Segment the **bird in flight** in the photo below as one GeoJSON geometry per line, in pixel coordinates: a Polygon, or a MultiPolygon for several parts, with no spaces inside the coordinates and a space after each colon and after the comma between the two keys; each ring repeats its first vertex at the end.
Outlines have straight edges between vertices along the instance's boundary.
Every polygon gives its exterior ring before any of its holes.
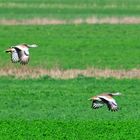
{"type": "Polygon", "coordinates": [[[92,107],[93,109],[97,109],[100,108],[106,104],[109,110],[114,111],[118,111],[118,106],[114,98],[113,97],[113,96],[117,96],[122,94],[118,92],[116,93],[102,93],[102,94],[91,97],[89,100],[92,100],[92,107]]]}
{"type": "Polygon", "coordinates": [[[27,64],[28,64],[29,60],[29,48],[34,48],[38,46],[35,44],[31,45],[25,44],[18,44],[20,45],[12,46],[12,47],[7,49],[6,52],[11,54],[11,61],[14,63],[20,62],[19,63],[24,65],[27,64]]]}

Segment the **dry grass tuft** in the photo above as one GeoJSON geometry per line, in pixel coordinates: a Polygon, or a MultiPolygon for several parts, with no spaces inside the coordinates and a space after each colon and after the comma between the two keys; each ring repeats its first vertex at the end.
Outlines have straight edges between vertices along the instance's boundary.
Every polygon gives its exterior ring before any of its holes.
{"type": "Polygon", "coordinates": [[[127,78],[133,78],[140,79],[140,69],[124,70],[118,70],[104,69],[88,68],[84,70],[76,69],[63,70],[56,68],[57,69],[53,69],[47,70],[49,69],[35,68],[26,67],[23,67],[19,68],[6,68],[0,69],[0,76],[15,76],[15,77],[24,79],[31,78],[37,78],[48,75],[49,76],[53,78],[62,79],[68,79],[75,78],[79,75],[82,75],[88,77],[102,77],[106,78],[113,77],[118,79],[127,78]]]}

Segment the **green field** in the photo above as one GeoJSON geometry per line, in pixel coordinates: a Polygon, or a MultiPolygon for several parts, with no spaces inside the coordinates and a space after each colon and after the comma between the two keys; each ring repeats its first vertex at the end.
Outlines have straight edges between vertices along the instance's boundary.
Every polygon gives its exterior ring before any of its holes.
{"type": "MultiPolygon", "coordinates": [[[[34,70],[38,69],[43,70],[68,70],[80,69],[85,70],[92,68],[106,70],[128,70],[137,69],[137,76],[140,68],[140,26],[135,24],[123,24],[85,24],[86,22],[82,22],[83,24],[74,24],[75,19],[85,19],[82,21],[95,17],[102,19],[113,17],[115,19],[122,17],[129,17],[130,20],[139,18],[140,12],[140,0],[40,0],[0,0],[0,24],[13,24],[8,26],[4,25],[0,25],[0,113],[0,140],[18,139],[23,140],[84,140],[140,140],[140,92],[140,79],[115,79],[111,77],[107,78],[91,77],[87,78],[81,75],[72,79],[63,80],[61,79],[54,79],[46,75],[38,78],[32,78],[22,76],[17,79],[16,75],[23,75],[22,71],[34,70]],[[8,47],[23,43],[32,44],[36,44],[40,47],[34,49],[30,49],[30,61],[27,67],[19,64],[15,64],[11,63],[10,56],[4,52],[8,47]],[[92,96],[96,95],[103,92],[121,92],[122,96],[115,97],[119,107],[119,112],[112,112],[108,110],[106,106],[96,110],[91,109],[91,102],[87,100],[92,96]],[[19,21],[28,21],[34,19],[42,21],[42,18],[47,19],[52,19],[66,21],[66,24],[60,25],[32,25],[12,25],[19,21]],[[2,71],[8,75],[8,70],[15,76],[2,76],[2,71]],[[11,70],[17,68],[17,73],[11,70]]],[[[135,76],[135,70],[131,75],[135,76]]],[[[36,77],[40,74],[36,72],[36,77]]]]}
{"type": "Polygon", "coordinates": [[[75,68],[79,68],[83,69],[89,67],[103,68],[120,69],[125,69],[140,68],[139,58],[140,54],[139,39],[140,34],[139,29],[140,31],[140,25],[77,25],[79,26],[73,25],[50,25],[48,26],[0,26],[1,37],[0,40],[0,66],[6,66],[12,65],[8,54],[4,53],[4,50],[13,45],[24,43],[36,43],[39,47],[34,49],[30,49],[31,57],[30,66],[34,66],[38,67],[38,66],[49,69],[58,67],[64,69],[75,68]]]}
{"type": "Polygon", "coordinates": [[[0,93],[1,98],[0,99],[1,103],[0,110],[0,121],[1,127],[0,134],[2,139],[8,138],[31,139],[43,138],[54,139],[90,139],[94,138],[109,139],[139,139],[139,128],[140,124],[139,119],[140,114],[139,107],[139,96],[140,86],[139,88],[140,80],[117,80],[109,78],[110,79],[100,79],[79,77],[75,79],[71,80],[57,80],[46,77],[34,80],[29,79],[25,80],[20,80],[12,78],[1,77],[0,82],[1,82],[0,87],[1,88],[0,93]],[[113,92],[118,91],[122,93],[123,95],[119,97],[116,97],[120,110],[117,112],[111,112],[107,110],[107,107],[104,107],[98,110],[91,110],[91,102],[87,99],[101,92],[107,92],[105,91],[113,92]]]}
{"type": "Polygon", "coordinates": [[[0,1],[0,18],[8,19],[12,19],[14,18],[18,19],[39,18],[46,18],[68,19],[81,18],[85,18],[94,16],[99,17],[105,17],[112,16],[112,17],[116,16],[120,17],[127,16],[134,16],[136,17],[140,15],[140,1],[138,0],[69,0],[40,0],[29,0],[31,1],[25,0],[21,0],[23,1],[17,0],[2,0],[4,1],[0,1]]]}

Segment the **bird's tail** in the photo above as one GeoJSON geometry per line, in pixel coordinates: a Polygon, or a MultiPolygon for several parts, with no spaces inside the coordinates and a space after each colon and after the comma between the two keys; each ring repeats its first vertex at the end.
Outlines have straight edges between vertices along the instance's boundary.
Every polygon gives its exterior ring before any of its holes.
{"type": "Polygon", "coordinates": [[[115,93],[111,93],[112,96],[118,96],[122,94],[119,92],[115,93]]]}
{"type": "Polygon", "coordinates": [[[32,48],[39,47],[35,44],[31,44],[33,45],[28,45],[29,48],[32,48]]]}

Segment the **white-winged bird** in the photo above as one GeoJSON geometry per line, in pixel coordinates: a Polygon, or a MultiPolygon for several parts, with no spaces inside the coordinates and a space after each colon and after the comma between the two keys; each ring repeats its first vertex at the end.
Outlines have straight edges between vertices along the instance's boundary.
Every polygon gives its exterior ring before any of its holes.
{"type": "Polygon", "coordinates": [[[118,92],[116,93],[102,93],[102,94],[91,97],[89,100],[92,100],[92,107],[93,109],[97,109],[101,107],[105,104],[106,104],[109,110],[114,111],[118,111],[118,106],[114,98],[113,97],[113,96],[117,96],[122,94],[118,92]]]}
{"type": "Polygon", "coordinates": [[[15,63],[19,62],[24,65],[28,63],[29,61],[29,48],[34,48],[38,46],[35,44],[31,45],[25,44],[19,44],[21,45],[12,46],[12,47],[7,49],[6,52],[9,53],[7,52],[11,53],[11,60],[14,64],[15,63]]]}

